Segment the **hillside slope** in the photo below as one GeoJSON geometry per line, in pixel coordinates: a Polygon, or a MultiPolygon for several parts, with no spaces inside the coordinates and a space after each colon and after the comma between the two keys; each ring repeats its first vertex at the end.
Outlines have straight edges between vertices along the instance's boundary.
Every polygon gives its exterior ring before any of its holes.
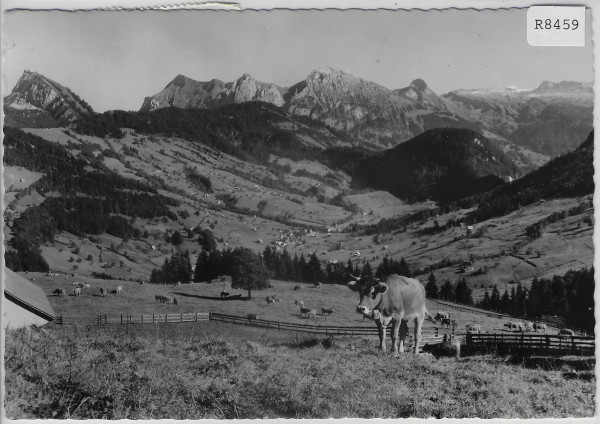
{"type": "Polygon", "coordinates": [[[357,168],[354,182],[356,186],[366,186],[386,190],[403,199],[422,200],[429,198],[437,201],[448,202],[486,190],[518,176],[518,169],[493,144],[480,134],[474,131],[463,129],[435,129],[426,132],[390,150],[364,160],[357,168]]]}

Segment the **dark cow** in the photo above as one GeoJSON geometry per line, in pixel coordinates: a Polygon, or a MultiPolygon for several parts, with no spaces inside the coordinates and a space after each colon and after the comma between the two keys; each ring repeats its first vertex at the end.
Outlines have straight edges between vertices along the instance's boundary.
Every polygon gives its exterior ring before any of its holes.
{"type": "Polygon", "coordinates": [[[178,299],[174,297],[173,298],[173,304],[178,305],[179,303],[178,299]]]}
{"type": "Polygon", "coordinates": [[[314,285],[315,288],[319,288],[321,287],[321,283],[319,282],[315,282],[314,285]]]}
{"type": "Polygon", "coordinates": [[[100,293],[102,297],[106,297],[105,296],[107,292],[108,291],[104,288],[100,288],[100,293]]]}
{"type": "Polygon", "coordinates": [[[54,295],[58,296],[62,296],[66,294],[65,290],[61,289],[55,289],[53,292],[54,295]]]}
{"type": "Polygon", "coordinates": [[[381,350],[385,350],[386,328],[388,324],[392,322],[392,347],[395,355],[404,351],[404,340],[408,333],[407,321],[414,320],[414,353],[419,354],[419,344],[422,339],[421,328],[426,316],[434,322],[434,318],[427,312],[425,301],[425,290],[423,285],[416,279],[400,276],[393,273],[383,281],[372,284],[366,283],[361,284],[360,279],[355,277],[357,281],[351,281],[347,285],[350,289],[359,293],[359,302],[356,311],[364,316],[372,311],[379,312],[372,317],[376,322],[379,334],[381,350]]]}
{"type": "Polygon", "coordinates": [[[335,311],[335,309],[331,308],[322,308],[322,315],[328,314],[329,315],[333,314],[335,311]]]}
{"type": "Polygon", "coordinates": [[[451,324],[452,324],[452,320],[449,318],[442,318],[441,320],[441,324],[442,326],[446,326],[446,328],[450,328],[451,324]]]}
{"type": "Polygon", "coordinates": [[[269,296],[268,295],[265,299],[267,303],[267,305],[270,305],[274,303],[275,301],[275,299],[274,299],[269,296]]]}
{"type": "Polygon", "coordinates": [[[317,313],[317,312],[315,309],[303,308],[301,310],[301,316],[307,318],[316,317],[317,313]]]}
{"type": "Polygon", "coordinates": [[[228,294],[230,293],[222,291],[220,294],[220,297],[222,298],[226,298],[230,295],[228,294]]]}
{"type": "Polygon", "coordinates": [[[301,285],[295,285],[294,287],[294,291],[298,291],[303,289],[303,286],[301,285]]]}
{"type": "Polygon", "coordinates": [[[257,314],[247,314],[245,317],[246,319],[250,321],[259,319],[257,314]]]}
{"type": "Polygon", "coordinates": [[[435,316],[435,320],[439,322],[440,322],[444,319],[450,319],[450,314],[447,312],[437,312],[435,316]]]}

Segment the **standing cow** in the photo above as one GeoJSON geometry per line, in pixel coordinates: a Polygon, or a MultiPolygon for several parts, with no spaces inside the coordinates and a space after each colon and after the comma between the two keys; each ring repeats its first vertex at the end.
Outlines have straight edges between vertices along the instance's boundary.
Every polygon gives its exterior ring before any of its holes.
{"type": "Polygon", "coordinates": [[[123,287],[124,286],[121,285],[117,286],[116,291],[116,293],[122,293],[123,291],[123,287]]]}
{"type": "Polygon", "coordinates": [[[267,305],[270,305],[274,303],[275,301],[276,300],[269,296],[268,295],[265,299],[267,303],[267,305]]]}
{"type": "Polygon", "coordinates": [[[425,301],[425,290],[423,285],[416,279],[401,276],[393,274],[386,278],[384,282],[366,283],[361,283],[360,278],[354,277],[357,281],[351,281],[347,285],[351,290],[359,293],[359,303],[355,311],[364,315],[376,310],[379,312],[375,320],[378,329],[381,349],[385,351],[386,328],[388,324],[392,322],[392,347],[395,356],[404,351],[404,340],[408,333],[407,321],[414,320],[414,353],[419,354],[419,344],[422,339],[421,328],[426,316],[433,321],[433,317],[427,312],[425,301]]]}
{"type": "Polygon", "coordinates": [[[108,291],[104,288],[100,288],[100,293],[102,297],[106,297],[105,296],[107,292],[108,291]]]}
{"type": "Polygon", "coordinates": [[[53,292],[53,294],[57,296],[61,296],[65,295],[65,290],[63,289],[55,289],[53,292]]]}
{"type": "Polygon", "coordinates": [[[539,330],[543,331],[543,333],[546,333],[547,329],[547,325],[546,323],[542,323],[534,322],[533,327],[534,327],[534,331],[536,332],[539,330]]]}
{"type": "Polygon", "coordinates": [[[81,295],[81,289],[82,288],[78,287],[73,290],[74,296],[75,296],[77,297],[81,295]]]}

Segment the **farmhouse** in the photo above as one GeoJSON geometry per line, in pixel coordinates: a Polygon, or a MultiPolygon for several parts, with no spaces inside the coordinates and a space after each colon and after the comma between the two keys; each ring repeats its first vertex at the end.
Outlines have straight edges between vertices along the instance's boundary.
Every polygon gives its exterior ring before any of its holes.
{"type": "Polygon", "coordinates": [[[33,325],[37,326],[41,326],[54,319],[55,313],[42,288],[33,283],[20,275],[5,267],[3,276],[4,286],[4,296],[2,302],[2,320],[4,329],[14,329],[26,327],[33,325]]]}

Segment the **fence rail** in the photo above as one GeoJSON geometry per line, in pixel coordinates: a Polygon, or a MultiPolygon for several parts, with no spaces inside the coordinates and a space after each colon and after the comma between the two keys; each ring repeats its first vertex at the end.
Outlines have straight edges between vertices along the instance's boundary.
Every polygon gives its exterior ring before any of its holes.
{"type": "Polygon", "coordinates": [[[595,350],[595,339],[591,337],[563,335],[518,334],[507,334],[486,333],[482,334],[466,334],[465,339],[467,349],[484,350],[495,349],[508,352],[529,351],[533,350],[538,351],[545,351],[551,353],[557,353],[594,354],[595,350]]]}

